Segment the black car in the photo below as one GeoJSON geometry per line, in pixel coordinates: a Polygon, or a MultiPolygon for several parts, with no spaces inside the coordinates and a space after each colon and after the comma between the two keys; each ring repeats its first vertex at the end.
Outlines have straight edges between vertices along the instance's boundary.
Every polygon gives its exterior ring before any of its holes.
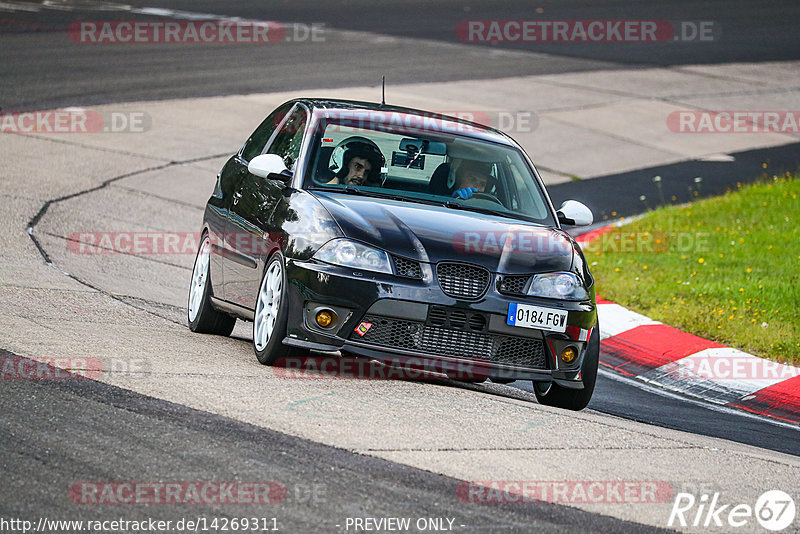
{"type": "Polygon", "coordinates": [[[296,99],[275,109],[222,168],[205,210],[202,237],[189,289],[188,321],[193,332],[229,335],[237,318],[253,322],[253,344],[258,361],[272,365],[281,358],[308,355],[310,351],[368,358],[389,364],[414,361],[445,377],[474,381],[532,380],[538,400],[545,404],[580,410],[589,403],[597,377],[599,338],[594,283],[581,249],[561,225],[590,225],[592,213],[579,202],[567,201],[556,211],[531,160],[510,137],[492,128],[442,115],[373,103],[319,99],[296,99]]]}

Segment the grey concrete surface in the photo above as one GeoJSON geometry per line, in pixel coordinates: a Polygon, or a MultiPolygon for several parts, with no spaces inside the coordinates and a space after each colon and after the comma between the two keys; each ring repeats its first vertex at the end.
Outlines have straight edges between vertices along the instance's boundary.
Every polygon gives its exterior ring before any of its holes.
{"type": "MultiPolygon", "coordinates": [[[[90,520],[171,521],[173,526],[161,532],[194,532],[194,528],[176,528],[176,522],[204,517],[211,533],[222,529],[213,527],[213,519],[248,518],[250,531],[253,517],[258,518],[258,533],[265,522],[283,532],[347,532],[347,517],[448,518],[454,531],[490,533],[564,532],[651,533],[654,528],[548,503],[466,504],[457,495],[458,480],[371,456],[357,454],[182,406],[89,380],[67,379],[50,381],[0,380],[0,438],[5,446],[0,461],[3,472],[3,498],[0,502],[0,524],[6,533],[9,519],[90,520]],[[207,483],[257,482],[279,484],[286,491],[267,504],[208,502],[201,498],[181,504],[135,503],[122,506],[76,502],[67,495],[74,483],[113,481],[141,482],[180,481],[207,483]]],[[[50,527],[37,530],[54,534],[87,530],[50,527]]],[[[409,532],[422,532],[412,519],[409,532]]],[[[135,532],[132,528],[119,528],[116,532],[135,532]]],[[[0,349],[0,357],[10,356],[0,349]]]]}
{"type": "Polygon", "coordinates": [[[8,109],[75,104],[90,104],[287,90],[308,87],[345,87],[375,83],[385,74],[390,83],[427,82],[657,66],[661,67],[740,62],[792,61],[800,59],[800,47],[793,35],[800,8],[793,0],[747,1],[713,0],[694,2],[667,0],[655,2],[604,0],[569,0],[535,5],[525,0],[484,0],[466,3],[460,0],[396,0],[376,2],[370,0],[265,2],[250,0],[153,0],[142,4],[125,2],[14,0],[0,4],[0,30],[5,51],[0,60],[0,78],[14,77],[15,83],[0,86],[0,105],[8,109]],[[109,46],[75,43],[65,34],[69,23],[81,20],[182,20],[203,14],[211,18],[240,17],[249,20],[267,20],[324,26],[324,40],[315,42],[295,38],[269,45],[193,44],[188,46],[123,44],[109,46]],[[676,24],[710,22],[715,28],[713,40],[683,42],[672,39],[656,42],[543,42],[539,41],[466,43],[459,41],[458,24],[471,20],[663,20],[676,24]]]}

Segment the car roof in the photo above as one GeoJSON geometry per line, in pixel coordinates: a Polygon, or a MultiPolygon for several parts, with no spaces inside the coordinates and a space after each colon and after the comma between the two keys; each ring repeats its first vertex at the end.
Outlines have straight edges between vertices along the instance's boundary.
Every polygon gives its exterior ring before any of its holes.
{"type": "Polygon", "coordinates": [[[452,135],[461,135],[516,147],[518,146],[509,136],[500,131],[485,125],[445,114],[398,106],[389,105],[371,102],[323,98],[298,98],[291,101],[306,104],[314,115],[332,118],[352,118],[363,114],[375,119],[392,124],[407,125],[423,125],[431,129],[452,135]]]}

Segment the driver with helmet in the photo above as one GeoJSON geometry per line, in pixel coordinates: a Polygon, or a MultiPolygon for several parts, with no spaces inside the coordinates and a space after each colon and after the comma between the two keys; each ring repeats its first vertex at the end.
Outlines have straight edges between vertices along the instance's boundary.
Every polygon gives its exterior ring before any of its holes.
{"type": "Polygon", "coordinates": [[[342,166],[327,184],[340,184],[357,186],[362,184],[377,186],[381,185],[380,177],[381,169],[385,163],[385,158],[377,146],[367,140],[358,140],[345,143],[341,146],[345,149],[342,159],[342,166]]]}
{"type": "Polygon", "coordinates": [[[472,197],[474,193],[485,192],[493,177],[491,175],[491,164],[470,160],[466,160],[461,163],[456,172],[453,197],[458,197],[462,199],[467,199],[472,197]]]}

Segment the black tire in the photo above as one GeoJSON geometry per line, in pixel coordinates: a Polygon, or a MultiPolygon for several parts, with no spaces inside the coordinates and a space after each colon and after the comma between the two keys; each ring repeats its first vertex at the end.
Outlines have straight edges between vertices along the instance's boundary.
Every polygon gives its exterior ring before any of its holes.
{"type": "Polygon", "coordinates": [[[599,362],[599,324],[594,328],[588,343],[586,355],[581,370],[582,381],[584,385],[584,389],[569,389],[554,383],[533,382],[533,388],[537,399],[540,404],[577,411],[584,409],[590,401],[595,387],[599,362]]]}
{"type": "Polygon", "coordinates": [[[198,263],[201,259],[202,254],[208,255],[210,246],[210,240],[206,232],[204,233],[195,259],[187,304],[187,318],[189,327],[193,332],[226,336],[230,335],[235,325],[236,319],[222,312],[215,310],[211,304],[210,299],[213,294],[212,282],[210,278],[210,265],[206,261],[205,268],[199,267],[203,272],[198,271],[198,263]],[[202,278],[202,296],[199,296],[196,313],[192,319],[193,311],[192,299],[194,290],[200,291],[198,275],[202,278]]]}
{"type": "Polygon", "coordinates": [[[287,331],[288,309],[288,300],[286,293],[288,286],[284,259],[281,253],[277,252],[270,258],[265,267],[259,286],[259,293],[256,300],[256,309],[253,324],[253,348],[258,361],[264,365],[273,365],[280,357],[300,357],[308,355],[308,351],[295,347],[286,346],[282,343],[287,331]],[[260,349],[257,340],[259,325],[264,326],[259,321],[259,314],[260,306],[266,306],[267,302],[261,302],[264,286],[272,269],[280,269],[281,289],[277,304],[277,312],[274,316],[274,326],[264,345],[260,349]]]}

